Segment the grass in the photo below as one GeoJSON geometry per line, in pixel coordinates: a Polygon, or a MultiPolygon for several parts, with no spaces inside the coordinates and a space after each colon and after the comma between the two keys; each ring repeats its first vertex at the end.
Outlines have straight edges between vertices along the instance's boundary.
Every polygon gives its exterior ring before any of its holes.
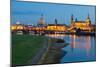
{"type": "Polygon", "coordinates": [[[27,35],[12,35],[12,64],[15,65],[27,65],[32,63],[27,62],[31,59],[33,59],[33,58],[40,50],[44,44],[44,43],[46,39],[47,38],[43,36],[39,36],[27,35]]]}

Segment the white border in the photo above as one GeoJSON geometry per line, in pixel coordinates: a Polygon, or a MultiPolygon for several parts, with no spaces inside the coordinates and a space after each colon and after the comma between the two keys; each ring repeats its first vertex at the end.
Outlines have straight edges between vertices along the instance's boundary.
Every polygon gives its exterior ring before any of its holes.
{"type": "Polygon", "coordinates": [[[31,1],[35,2],[33,1],[40,2],[45,2],[58,3],[62,3],[67,4],[65,3],[72,4],[76,4],[89,5],[96,5],[96,0],[16,0],[19,1],[29,1],[33,2],[31,1]]]}
{"type": "Polygon", "coordinates": [[[10,64],[9,59],[10,61],[10,31],[9,33],[10,27],[10,0],[0,0],[0,67],[8,67],[10,64]]]}

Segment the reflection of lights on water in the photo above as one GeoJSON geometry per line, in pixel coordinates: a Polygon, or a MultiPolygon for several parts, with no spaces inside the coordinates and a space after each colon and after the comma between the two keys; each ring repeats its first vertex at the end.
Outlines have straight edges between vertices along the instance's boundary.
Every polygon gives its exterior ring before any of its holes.
{"type": "Polygon", "coordinates": [[[77,47],[76,46],[76,41],[75,43],[76,36],[74,34],[74,42],[73,46],[74,44],[73,48],[77,47]]]}
{"type": "Polygon", "coordinates": [[[91,47],[90,36],[87,36],[86,39],[86,45],[85,45],[87,56],[89,56],[89,54],[91,47]]]}
{"type": "Polygon", "coordinates": [[[70,44],[72,48],[76,48],[85,49],[86,50],[86,54],[88,57],[90,52],[91,46],[91,41],[90,43],[91,37],[89,36],[81,36],[81,37],[74,35],[70,35],[71,39],[71,43],[70,41],[71,44],[70,44]],[[80,41],[77,41],[78,40],[80,41]]]}
{"type": "Polygon", "coordinates": [[[70,45],[73,52],[75,50],[73,49],[78,49],[82,50],[85,49],[86,53],[87,58],[88,57],[90,52],[91,47],[91,43],[90,40],[91,42],[91,37],[89,36],[82,36],[70,35],[56,34],[49,34],[48,36],[50,37],[63,39],[67,36],[69,36],[70,40],[69,39],[70,43],[70,45]]]}
{"type": "Polygon", "coordinates": [[[47,36],[54,38],[56,38],[65,39],[63,38],[67,35],[61,34],[48,34],[47,36]]]}
{"type": "Polygon", "coordinates": [[[69,35],[71,39],[71,43],[70,41],[71,44],[71,47],[74,48],[76,47],[76,35],[69,35]]]}

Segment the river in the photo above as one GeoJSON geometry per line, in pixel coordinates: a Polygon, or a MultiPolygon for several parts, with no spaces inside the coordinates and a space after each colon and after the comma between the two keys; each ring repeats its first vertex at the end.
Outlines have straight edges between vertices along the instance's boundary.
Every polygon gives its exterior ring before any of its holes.
{"type": "Polygon", "coordinates": [[[74,62],[87,61],[95,61],[96,59],[96,40],[95,36],[84,36],[70,35],[65,35],[58,34],[54,35],[48,35],[51,37],[56,38],[60,38],[65,40],[65,42],[69,44],[70,45],[68,45],[61,49],[67,53],[65,54],[63,58],[62,56],[62,60],[61,58],[60,63],[74,62]]]}

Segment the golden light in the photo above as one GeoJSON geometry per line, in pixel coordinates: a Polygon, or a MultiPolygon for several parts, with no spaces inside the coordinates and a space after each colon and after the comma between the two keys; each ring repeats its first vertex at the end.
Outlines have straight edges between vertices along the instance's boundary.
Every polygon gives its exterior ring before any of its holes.
{"type": "Polygon", "coordinates": [[[23,30],[24,27],[20,25],[18,27],[17,25],[17,30],[23,30]]]}
{"type": "Polygon", "coordinates": [[[64,26],[57,26],[53,25],[55,26],[47,26],[47,30],[51,30],[60,31],[66,31],[66,27],[64,26]]]}
{"type": "Polygon", "coordinates": [[[11,30],[16,30],[16,26],[11,26],[11,30]]]}

